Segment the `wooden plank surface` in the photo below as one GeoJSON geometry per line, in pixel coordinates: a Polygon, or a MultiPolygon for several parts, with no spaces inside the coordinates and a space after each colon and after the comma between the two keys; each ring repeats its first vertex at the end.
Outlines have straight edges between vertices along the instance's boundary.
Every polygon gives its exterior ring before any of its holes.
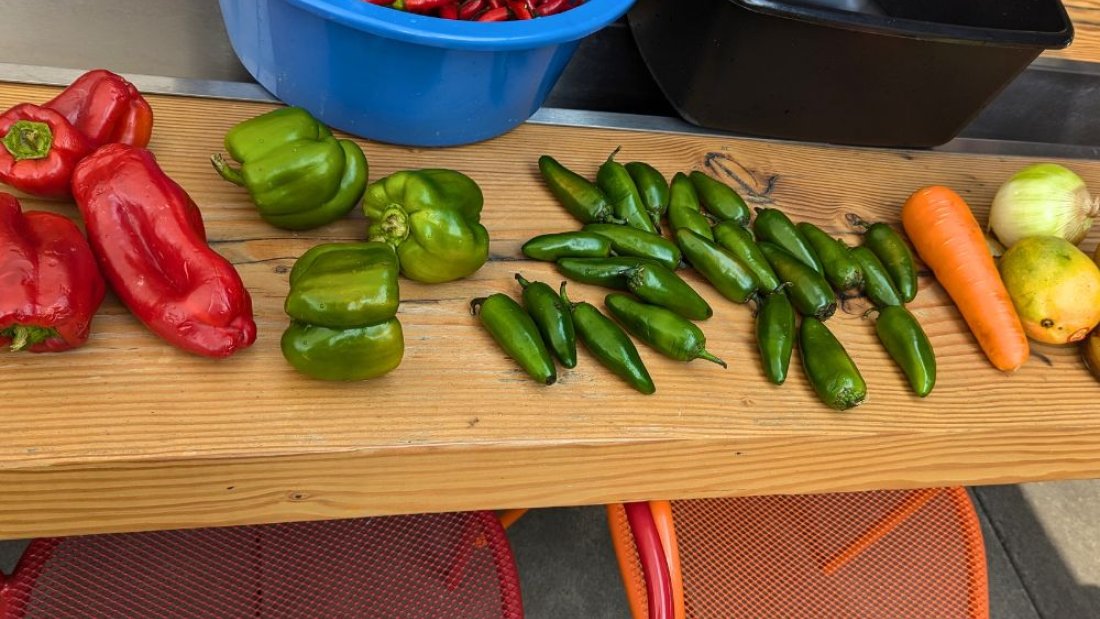
{"type": "MultiPolygon", "coordinates": [[[[222,525],[421,511],[586,504],[617,500],[992,483],[1100,475],[1100,386],[1087,375],[1072,350],[1045,349],[1011,377],[992,370],[941,289],[926,274],[912,308],[932,338],[940,363],[940,385],[925,402],[913,397],[879,345],[857,299],[828,322],[859,364],[871,388],[867,405],[843,414],[818,404],[795,361],[787,386],[769,386],[758,367],[749,308],[724,301],[692,274],[685,275],[715,306],[715,317],[703,323],[712,351],[731,362],[729,371],[702,361],[684,365],[642,350],[659,389],[653,397],[636,394],[581,351],[579,366],[550,388],[535,385],[500,352],[468,313],[468,299],[498,290],[517,294],[513,273],[557,283],[552,266],[520,260],[519,245],[535,234],[577,227],[538,180],[535,161],[545,151],[588,176],[615,146],[622,146],[621,160],[645,159],[663,171],[701,169],[712,159],[759,204],[767,203],[854,240],[843,219],[848,211],[873,220],[896,220],[903,198],[922,185],[939,182],[955,187],[982,215],[999,182],[1028,161],[998,157],[817,147],[716,137],[528,125],[486,144],[443,150],[399,148],[364,142],[374,179],[403,168],[438,166],[459,168],[480,182],[486,197],[484,221],[492,236],[491,262],[467,281],[431,286],[402,281],[400,313],[408,348],[402,367],[385,377],[354,385],[305,380],[285,363],[278,350],[289,266],[317,241],[362,238],[361,214],[316,231],[292,235],[261,223],[241,189],[219,180],[207,161],[231,124],[270,109],[269,105],[152,96],[157,122],[152,146],[164,168],[199,202],[213,246],[236,264],[254,299],[259,336],[254,348],[219,362],[181,353],[149,333],[111,296],[97,315],[89,345],[60,355],[0,354],[0,401],[5,422],[0,451],[0,537],[222,525]]],[[[47,99],[49,88],[0,84],[0,106],[47,99]]],[[[1100,162],[1071,162],[1094,188],[1100,188],[1100,162]]],[[[26,199],[23,205],[75,215],[74,205],[26,199]]],[[[574,284],[573,297],[599,303],[606,291],[574,284]]]]}
{"type": "Polygon", "coordinates": [[[1051,50],[1044,53],[1044,57],[1089,62],[1100,62],[1100,0],[1065,0],[1064,6],[1073,23],[1075,31],[1074,39],[1070,46],[1063,50],[1051,50]]]}

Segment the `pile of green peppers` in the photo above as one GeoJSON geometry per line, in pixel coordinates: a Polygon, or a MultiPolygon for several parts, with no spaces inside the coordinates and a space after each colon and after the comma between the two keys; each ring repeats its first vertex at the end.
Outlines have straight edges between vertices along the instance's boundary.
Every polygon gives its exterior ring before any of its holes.
{"type": "MultiPolygon", "coordinates": [[[[824,324],[837,310],[839,301],[863,294],[877,307],[876,331],[886,350],[902,369],[915,393],[922,397],[931,392],[935,381],[935,357],[929,341],[913,315],[903,305],[916,295],[917,283],[913,259],[904,240],[889,225],[854,222],[866,229],[863,245],[854,249],[807,221],[796,224],[776,208],[751,209],[734,189],[702,172],[676,173],[669,184],[658,170],[640,161],[621,165],[611,156],[600,167],[594,183],[545,154],[539,160],[539,170],[551,193],[584,227],[578,231],[547,234],[530,239],[521,250],[530,259],[554,262],[561,273],[574,281],[632,292],[607,295],[605,306],[627,331],[663,355],[682,360],[702,358],[726,365],[705,350],[705,338],[693,321],[712,316],[711,306],[674,271],[686,262],[722,296],[736,303],[754,303],[757,339],[764,375],[775,384],[785,383],[796,340],[808,380],[819,398],[830,407],[843,411],[866,400],[866,381],[842,345],[824,324]],[[664,222],[671,240],[660,233],[664,222]]],[[[588,304],[571,304],[575,321],[579,305],[586,316],[600,311],[588,304]]],[[[647,382],[628,379],[637,388],[644,391],[647,382]]],[[[620,349],[618,365],[631,355],[620,349]]]]}

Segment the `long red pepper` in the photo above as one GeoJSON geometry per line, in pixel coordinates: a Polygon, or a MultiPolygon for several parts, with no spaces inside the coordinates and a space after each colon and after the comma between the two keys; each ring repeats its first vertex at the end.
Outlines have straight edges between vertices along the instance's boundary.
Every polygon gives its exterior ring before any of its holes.
{"type": "Polygon", "coordinates": [[[440,8],[455,2],[455,0],[405,0],[405,10],[416,13],[426,13],[432,10],[440,8]]]}
{"type": "Polygon", "coordinates": [[[451,0],[451,3],[440,7],[438,13],[438,17],[448,19],[456,20],[459,18],[458,13],[458,6],[455,0],[451,0]]]}
{"type": "Polygon", "coordinates": [[[513,0],[507,3],[516,19],[521,20],[528,20],[532,18],[532,14],[526,0],[513,0]]]}
{"type": "Polygon", "coordinates": [[[70,195],[70,179],[77,162],[92,151],[93,145],[59,113],[50,109],[31,104],[19,104],[0,116],[0,181],[28,194],[44,197],[65,197],[70,195]]]}
{"type": "Polygon", "coordinates": [[[539,16],[548,16],[560,13],[571,7],[570,4],[570,0],[546,0],[537,6],[535,12],[539,16]]]}
{"type": "Polygon", "coordinates": [[[180,348],[203,356],[224,357],[253,343],[256,335],[251,299],[233,265],[208,246],[200,212],[189,195],[160,169],[150,151],[121,144],[113,144],[102,147],[79,164],[73,177],[73,193],[86,225],[89,240],[106,279],[129,310],[155,333],[180,348]]]}
{"type": "Polygon", "coordinates": [[[510,16],[510,12],[508,8],[502,6],[502,7],[490,9],[482,14],[476,20],[480,22],[492,22],[507,21],[510,16]]]}
{"type": "Polygon", "coordinates": [[[83,74],[53,99],[43,105],[60,113],[96,146],[112,143],[120,143],[142,147],[146,146],[150,140],[153,122],[153,113],[148,103],[131,83],[118,75],[102,69],[96,69],[83,74]]]}
{"type": "Polygon", "coordinates": [[[96,264],[92,251],[80,230],[70,219],[53,213],[34,211],[23,213],[16,198],[6,193],[0,193],[0,345],[32,352],[57,352],[81,346],[88,338],[92,318],[105,296],[105,284],[96,264]]]}
{"type": "Polygon", "coordinates": [[[470,20],[477,16],[486,6],[485,0],[467,0],[459,5],[459,19],[464,20],[470,20]]]}

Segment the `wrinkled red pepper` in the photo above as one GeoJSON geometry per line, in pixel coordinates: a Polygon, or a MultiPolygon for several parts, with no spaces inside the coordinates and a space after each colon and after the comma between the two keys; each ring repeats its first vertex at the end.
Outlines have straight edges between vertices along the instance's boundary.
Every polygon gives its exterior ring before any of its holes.
{"type": "Polygon", "coordinates": [[[150,151],[121,144],[112,144],[102,147],[79,164],[73,177],[73,193],[85,223],[91,245],[106,279],[129,310],[156,334],[184,350],[209,357],[225,357],[254,343],[256,335],[251,298],[234,266],[208,246],[200,211],[188,194],[162,171],[150,151]]]}
{"type": "Polygon", "coordinates": [[[0,181],[27,194],[44,197],[67,197],[70,193],[70,179],[76,164],[93,150],[93,145],[59,113],[47,108],[25,103],[17,105],[0,116],[0,177],[0,181]]]}
{"type": "Polygon", "coordinates": [[[43,105],[60,113],[97,147],[110,143],[121,143],[144,148],[151,138],[153,119],[152,108],[132,84],[117,74],[98,68],[83,74],[54,98],[43,105]]]}
{"type": "Polygon", "coordinates": [[[105,284],[96,264],[92,251],[80,230],[70,219],[60,215],[38,211],[23,213],[15,196],[0,192],[0,346],[33,352],[58,352],[80,346],[87,340],[92,318],[105,296],[105,284]]]}

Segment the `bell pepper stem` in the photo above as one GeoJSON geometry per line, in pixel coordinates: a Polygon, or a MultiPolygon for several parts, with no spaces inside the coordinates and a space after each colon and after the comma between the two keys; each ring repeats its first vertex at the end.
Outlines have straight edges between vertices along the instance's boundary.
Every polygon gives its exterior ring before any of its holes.
{"type": "Polygon", "coordinates": [[[42,342],[57,335],[56,330],[45,327],[18,325],[14,325],[6,329],[0,331],[0,335],[11,338],[10,349],[13,352],[17,352],[25,348],[42,342]]]}
{"type": "Polygon", "coordinates": [[[53,133],[49,125],[44,122],[20,120],[12,124],[8,132],[2,140],[4,146],[16,161],[31,159],[43,159],[49,156],[53,141],[53,133]]]}
{"type": "Polygon", "coordinates": [[[224,158],[221,154],[213,154],[211,158],[212,165],[222,178],[238,186],[244,186],[245,184],[243,177],[239,169],[231,166],[224,158]]]}
{"type": "Polygon", "coordinates": [[[408,237],[410,229],[408,219],[408,215],[402,207],[396,204],[391,204],[383,210],[380,220],[380,225],[381,233],[370,240],[379,240],[395,246],[403,241],[408,237]]]}
{"type": "Polygon", "coordinates": [[[526,289],[531,283],[523,277],[520,273],[516,273],[515,278],[522,288],[526,289]]]}

